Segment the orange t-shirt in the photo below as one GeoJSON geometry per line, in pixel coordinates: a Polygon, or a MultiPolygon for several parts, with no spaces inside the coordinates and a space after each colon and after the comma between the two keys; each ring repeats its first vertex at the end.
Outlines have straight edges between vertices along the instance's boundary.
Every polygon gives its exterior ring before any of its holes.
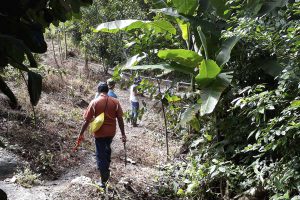
{"type": "Polygon", "coordinates": [[[100,114],[105,111],[104,123],[103,124],[94,134],[95,138],[104,137],[111,137],[115,136],[116,132],[116,118],[118,117],[122,117],[123,113],[122,109],[118,100],[112,97],[108,97],[107,95],[101,94],[100,95],[97,99],[92,100],[84,114],[84,119],[87,121],[92,121],[94,117],[98,116],[100,114]]]}

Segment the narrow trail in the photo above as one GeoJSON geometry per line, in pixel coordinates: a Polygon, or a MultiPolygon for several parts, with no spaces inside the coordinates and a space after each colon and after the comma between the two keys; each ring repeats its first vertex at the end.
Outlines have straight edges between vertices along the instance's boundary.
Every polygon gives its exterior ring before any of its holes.
{"type": "MultiPolygon", "coordinates": [[[[76,161],[76,165],[68,167],[65,171],[57,180],[51,181],[44,181],[41,185],[30,188],[25,188],[7,179],[0,181],[0,188],[7,192],[9,199],[20,200],[71,199],[130,199],[156,199],[151,193],[155,184],[155,179],[161,175],[158,166],[166,163],[167,159],[162,119],[161,114],[152,107],[153,103],[150,99],[144,98],[148,109],[145,113],[138,127],[132,127],[128,124],[125,125],[125,130],[128,138],[127,147],[127,156],[132,162],[128,162],[126,168],[124,162],[124,149],[120,137],[119,129],[112,144],[111,177],[109,183],[109,188],[106,194],[102,194],[93,183],[99,180],[99,173],[96,167],[93,139],[86,131],[86,140],[83,145],[79,150],[78,155],[83,155],[76,161]]],[[[124,112],[130,110],[129,97],[129,92],[125,90],[121,90],[117,88],[116,91],[124,112]]],[[[171,157],[179,151],[180,145],[175,141],[171,140],[169,145],[170,147],[171,157]]],[[[48,102],[46,110],[50,111],[57,107],[60,102],[49,104],[48,102]]],[[[73,139],[79,131],[81,119],[76,123],[77,131],[73,136],[73,139]]],[[[59,122],[67,129],[67,120],[64,122],[59,122]]],[[[43,104],[49,96],[41,100],[41,104],[43,104]]],[[[72,109],[72,105],[67,105],[66,109],[72,109]]],[[[79,64],[78,69],[84,68],[79,64]]],[[[90,92],[87,96],[94,96],[90,92]]],[[[81,109],[82,114],[85,109],[81,109]]]]}

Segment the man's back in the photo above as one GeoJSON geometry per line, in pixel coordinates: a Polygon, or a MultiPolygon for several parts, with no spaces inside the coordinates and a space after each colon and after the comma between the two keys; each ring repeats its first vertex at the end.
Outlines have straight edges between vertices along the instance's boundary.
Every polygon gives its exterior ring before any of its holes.
{"type": "Polygon", "coordinates": [[[89,121],[103,112],[105,112],[105,117],[104,122],[100,129],[94,133],[96,138],[101,137],[107,137],[114,136],[116,132],[116,118],[118,117],[122,117],[123,113],[122,109],[118,100],[109,96],[101,94],[100,95],[97,99],[95,99],[91,102],[84,115],[84,118],[89,121]]]}

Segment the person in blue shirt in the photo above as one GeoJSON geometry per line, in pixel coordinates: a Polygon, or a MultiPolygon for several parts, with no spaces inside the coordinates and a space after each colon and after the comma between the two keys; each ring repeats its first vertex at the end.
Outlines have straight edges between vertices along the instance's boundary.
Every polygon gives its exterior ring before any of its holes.
{"type": "MultiPolygon", "coordinates": [[[[107,83],[109,90],[107,95],[114,98],[117,98],[117,96],[114,91],[115,86],[116,82],[111,78],[107,80],[107,83]]],[[[99,95],[99,92],[96,93],[94,98],[96,99],[99,95]]]]}
{"type": "Polygon", "coordinates": [[[107,84],[109,89],[108,94],[108,96],[112,97],[117,98],[117,96],[114,91],[115,86],[116,82],[111,78],[107,80],[107,84]]]}

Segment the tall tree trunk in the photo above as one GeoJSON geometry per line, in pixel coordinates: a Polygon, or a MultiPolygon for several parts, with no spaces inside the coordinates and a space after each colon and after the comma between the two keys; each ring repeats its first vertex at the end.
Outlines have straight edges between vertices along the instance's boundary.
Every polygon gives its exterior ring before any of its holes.
{"type": "Polygon", "coordinates": [[[56,57],[55,49],[53,39],[52,37],[51,40],[53,52],[54,59],[57,66],[58,67],[60,67],[56,57]]]}

